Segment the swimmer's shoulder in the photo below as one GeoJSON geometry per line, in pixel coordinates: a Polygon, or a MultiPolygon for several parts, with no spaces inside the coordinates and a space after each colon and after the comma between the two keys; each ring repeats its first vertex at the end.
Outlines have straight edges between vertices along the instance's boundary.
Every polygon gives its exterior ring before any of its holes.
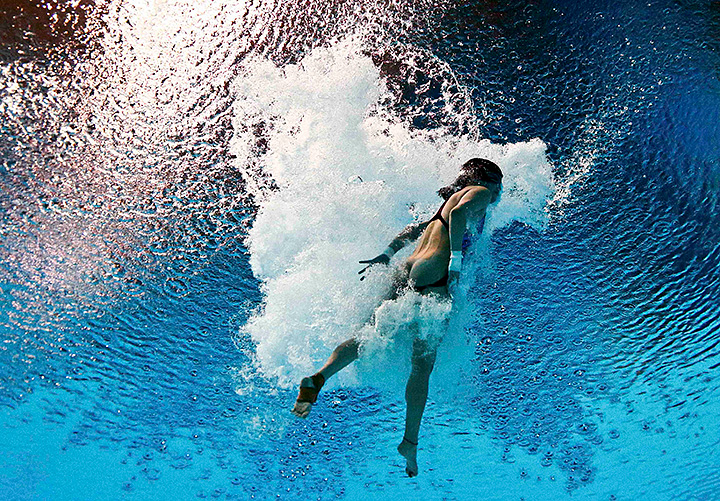
{"type": "Polygon", "coordinates": [[[492,192],[487,188],[483,186],[468,186],[454,194],[449,200],[450,210],[464,208],[475,211],[485,209],[491,203],[492,197],[492,192]],[[456,200],[452,198],[457,197],[456,200]]]}

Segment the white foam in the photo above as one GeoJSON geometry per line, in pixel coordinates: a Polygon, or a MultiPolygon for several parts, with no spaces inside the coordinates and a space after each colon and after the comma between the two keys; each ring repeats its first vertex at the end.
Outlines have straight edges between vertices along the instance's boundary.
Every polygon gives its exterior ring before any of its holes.
{"type": "MultiPolygon", "coordinates": [[[[489,212],[486,226],[491,232],[516,220],[540,229],[547,219],[546,204],[553,191],[552,177],[542,140],[504,145],[446,134],[442,130],[416,131],[380,104],[387,90],[380,75],[370,58],[360,53],[358,44],[351,40],[313,51],[298,65],[279,68],[260,60],[246,66],[252,69],[237,79],[234,151],[260,206],[248,240],[253,271],[262,282],[265,307],[244,326],[256,344],[257,367],[268,377],[277,378],[280,385],[294,385],[300,377],[317,370],[337,344],[361,331],[368,343],[388,332],[366,325],[390,281],[390,269],[374,269],[366,281],[358,281],[359,259],[375,257],[405,225],[433,214],[441,202],[435,190],[453,180],[461,164],[473,156],[493,159],[505,172],[503,200],[489,212]],[[260,157],[253,151],[259,129],[265,130],[267,151],[260,157]],[[272,190],[258,178],[257,165],[274,179],[280,189],[272,190]]],[[[379,384],[398,363],[408,371],[409,347],[398,341],[385,357],[367,357],[337,379],[341,383],[369,382],[379,384]]],[[[452,323],[455,334],[444,338],[440,362],[459,357],[469,357],[464,341],[462,313],[452,323]]],[[[409,246],[395,258],[400,259],[411,251],[409,246]]]]}

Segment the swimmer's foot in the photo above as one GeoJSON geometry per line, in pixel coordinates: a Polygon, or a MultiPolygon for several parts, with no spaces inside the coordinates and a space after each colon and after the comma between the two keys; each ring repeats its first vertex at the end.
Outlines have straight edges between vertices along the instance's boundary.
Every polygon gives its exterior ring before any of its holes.
{"type": "Polygon", "coordinates": [[[418,472],[417,457],[417,443],[411,442],[407,438],[403,438],[402,442],[398,445],[397,450],[406,460],[406,472],[409,477],[417,476],[418,472]]]}
{"type": "Polygon", "coordinates": [[[318,373],[309,377],[303,378],[300,384],[299,394],[291,412],[298,417],[305,418],[310,413],[312,406],[317,401],[317,396],[325,381],[324,375],[318,373]]]}

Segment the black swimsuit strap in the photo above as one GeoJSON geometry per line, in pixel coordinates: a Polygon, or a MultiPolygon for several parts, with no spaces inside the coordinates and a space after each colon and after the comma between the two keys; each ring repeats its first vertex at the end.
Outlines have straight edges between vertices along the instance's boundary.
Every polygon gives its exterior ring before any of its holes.
{"type": "Polygon", "coordinates": [[[442,215],[442,211],[448,200],[445,200],[436,213],[430,220],[429,222],[435,221],[436,220],[440,220],[444,227],[449,231],[449,225],[448,223],[442,215]]]}

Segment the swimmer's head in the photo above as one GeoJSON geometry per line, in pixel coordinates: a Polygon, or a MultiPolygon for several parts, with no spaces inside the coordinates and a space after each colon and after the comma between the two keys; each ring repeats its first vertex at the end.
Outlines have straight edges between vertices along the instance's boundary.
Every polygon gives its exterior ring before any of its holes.
{"type": "Polygon", "coordinates": [[[491,203],[496,202],[499,198],[502,187],[502,181],[503,175],[499,166],[490,160],[478,158],[473,158],[463,164],[459,175],[451,185],[442,188],[437,192],[442,198],[446,200],[456,192],[468,186],[476,185],[481,186],[485,186],[493,192],[493,198],[491,203]]]}

